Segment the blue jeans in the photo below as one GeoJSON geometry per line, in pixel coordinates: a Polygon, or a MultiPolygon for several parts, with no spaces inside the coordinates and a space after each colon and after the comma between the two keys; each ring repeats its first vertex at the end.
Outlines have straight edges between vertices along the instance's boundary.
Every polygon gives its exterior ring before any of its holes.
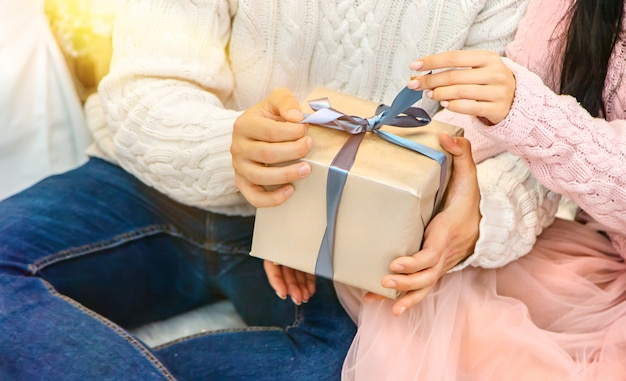
{"type": "Polygon", "coordinates": [[[118,167],[98,159],[91,159],[87,164],[73,171],[46,179],[27,190],[0,203],[0,380],[142,380],[339,380],[342,361],[357,329],[339,303],[331,282],[318,278],[316,295],[301,307],[279,299],[267,282],[261,261],[249,256],[254,217],[232,217],[211,213],[177,203],[139,181],[118,167]],[[155,348],[149,348],[127,331],[142,324],[169,317],[227,297],[250,328],[206,333],[155,348]]]}

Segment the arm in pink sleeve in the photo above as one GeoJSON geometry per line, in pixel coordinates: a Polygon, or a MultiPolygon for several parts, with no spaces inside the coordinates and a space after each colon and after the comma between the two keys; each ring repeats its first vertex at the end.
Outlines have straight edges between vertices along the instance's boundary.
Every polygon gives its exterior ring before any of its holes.
{"type": "Polygon", "coordinates": [[[548,188],[573,200],[599,222],[614,229],[626,229],[626,120],[608,120],[592,117],[573,97],[557,95],[542,83],[540,78],[523,67],[505,58],[506,63],[516,76],[517,88],[513,105],[506,119],[494,126],[486,126],[476,119],[471,119],[472,125],[482,134],[526,161],[534,176],[548,188]]]}

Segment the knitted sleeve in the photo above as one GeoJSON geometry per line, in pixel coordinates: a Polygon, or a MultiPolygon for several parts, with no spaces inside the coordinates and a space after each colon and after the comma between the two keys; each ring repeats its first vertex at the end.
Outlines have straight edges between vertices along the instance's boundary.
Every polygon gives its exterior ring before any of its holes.
{"type": "MultiPolygon", "coordinates": [[[[476,118],[444,109],[435,115],[434,119],[465,128],[465,137],[471,142],[473,158],[477,163],[477,175],[481,195],[480,208],[482,216],[479,227],[480,234],[473,254],[450,271],[455,271],[470,266],[489,268],[500,267],[530,252],[539,234],[553,221],[558,209],[560,196],[544,187],[531,173],[525,162],[520,158],[507,152],[504,148],[479,132],[476,118]]],[[[485,128],[481,123],[480,128],[485,128]]]]}
{"type": "Polygon", "coordinates": [[[111,138],[98,141],[99,147],[105,154],[142,181],[182,203],[212,210],[240,214],[250,214],[254,211],[243,199],[234,186],[234,178],[229,150],[233,122],[241,113],[224,108],[224,104],[231,94],[234,80],[229,68],[226,52],[230,32],[231,12],[228,0],[202,1],[167,1],[139,0],[127,3],[119,9],[113,36],[113,54],[110,74],[101,81],[99,93],[106,123],[97,124],[102,128],[108,128],[106,135],[111,138]]]}
{"type": "Polygon", "coordinates": [[[527,0],[481,0],[483,4],[475,18],[474,22],[470,27],[465,44],[465,49],[481,49],[495,51],[500,54],[504,54],[504,50],[506,45],[513,40],[519,22],[525,14],[527,0]]]}
{"type": "Polygon", "coordinates": [[[505,62],[516,76],[517,87],[513,104],[508,116],[497,125],[488,127],[473,119],[474,126],[478,131],[513,153],[523,158],[536,178],[548,188],[571,199],[596,220],[615,231],[626,231],[626,120],[607,120],[593,117],[571,96],[557,95],[542,83],[540,78],[520,65],[505,58],[505,62]]]}
{"type": "Polygon", "coordinates": [[[500,267],[530,252],[539,234],[553,222],[558,208],[560,196],[542,186],[532,174],[522,159],[507,152],[483,161],[476,166],[481,195],[480,208],[482,216],[479,227],[480,235],[473,254],[450,271],[458,270],[470,265],[485,268],[493,268],[500,267]]]}

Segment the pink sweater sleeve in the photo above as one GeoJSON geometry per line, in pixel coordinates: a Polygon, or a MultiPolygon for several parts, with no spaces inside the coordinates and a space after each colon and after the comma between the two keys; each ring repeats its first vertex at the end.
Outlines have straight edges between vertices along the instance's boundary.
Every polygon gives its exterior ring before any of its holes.
{"type": "Polygon", "coordinates": [[[496,144],[486,136],[479,132],[479,129],[485,128],[481,124],[480,128],[476,128],[473,122],[475,117],[463,114],[452,112],[446,109],[443,109],[435,115],[433,119],[453,125],[464,127],[464,137],[468,139],[471,143],[472,154],[475,162],[480,163],[486,159],[494,157],[507,150],[503,147],[496,144]]]}
{"type": "Polygon", "coordinates": [[[523,67],[508,59],[503,59],[516,76],[517,86],[514,102],[507,118],[495,126],[486,126],[475,118],[471,119],[472,126],[482,134],[525,160],[536,178],[553,191],[570,198],[599,222],[613,229],[624,231],[626,227],[626,120],[607,121],[601,118],[594,118],[570,96],[557,95],[542,83],[540,78],[523,67]]]}

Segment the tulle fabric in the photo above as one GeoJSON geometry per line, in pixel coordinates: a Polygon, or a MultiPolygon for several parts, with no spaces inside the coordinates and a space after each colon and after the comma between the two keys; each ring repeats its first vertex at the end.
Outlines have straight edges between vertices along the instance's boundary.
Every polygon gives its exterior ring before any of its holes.
{"type": "Polygon", "coordinates": [[[418,380],[603,380],[626,380],[626,264],[605,236],[577,222],[558,220],[541,235],[530,254],[500,269],[469,269],[445,275],[439,284],[425,300],[399,317],[394,317],[390,311],[393,302],[389,300],[362,304],[360,292],[344,286],[338,286],[340,298],[351,314],[358,319],[359,330],[346,359],[342,375],[344,380],[368,381],[397,380],[403,381],[418,380]]]}

